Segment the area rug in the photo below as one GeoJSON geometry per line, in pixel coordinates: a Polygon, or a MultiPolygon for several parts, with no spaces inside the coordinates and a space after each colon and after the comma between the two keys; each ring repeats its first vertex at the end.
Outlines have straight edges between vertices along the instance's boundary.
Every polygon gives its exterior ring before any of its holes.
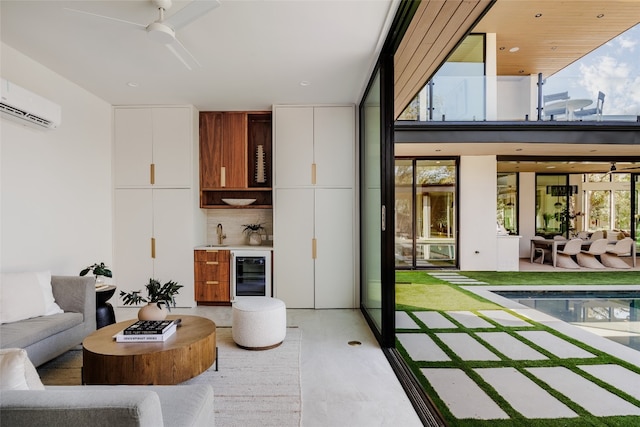
{"type": "MultiPolygon", "coordinates": [[[[182,384],[212,384],[215,395],[215,423],[217,427],[288,426],[301,426],[301,399],[300,366],[301,332],[299,328],[287,328],[286,337],[282,345],[273,349],[261,351],[244,350],[236,346],[232,339],[231,328],[221,328],[216,329],[216,340],[218,348],[218,371],[213,366],[200,375],[182,384]]],[[[81,381],[82,353],[81,348],[76,348],[37,368],[44,385],[79,385],[81,381]]]]}

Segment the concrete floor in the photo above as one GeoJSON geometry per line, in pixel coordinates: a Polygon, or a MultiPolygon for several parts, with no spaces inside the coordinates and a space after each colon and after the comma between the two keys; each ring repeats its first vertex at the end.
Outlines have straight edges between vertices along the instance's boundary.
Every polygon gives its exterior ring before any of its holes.
{"type": "MultiPolygon", "coordinates": [[[[359,310],[321,310],[287,309],[287,325],[299,327],[302,332],[301,373],[302,403],[302,427],[342,427],[398,426],[409,427],[422,425],[411,404],[359,310]],[[359,341],[361,345],[350,345],[349,341],[359,341]]],[[[172,314],[189,314],[201,316],[211,319],[219,326],[231,326],[231,307],[210,307],[201,306],[191,309],[172,309],[172,314]]],[[[115,307],[116,320],[121,321],[137,317],[137,308],[115,307]]]]}

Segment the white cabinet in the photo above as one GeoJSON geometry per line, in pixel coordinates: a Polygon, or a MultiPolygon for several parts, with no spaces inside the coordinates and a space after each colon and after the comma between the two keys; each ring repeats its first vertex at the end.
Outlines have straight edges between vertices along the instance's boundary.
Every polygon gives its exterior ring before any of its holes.
{"type": "Polygon", "coordinates": [[[354,149],[355,125],[354,106],[290,107],[274,107],[274,113],[278,116],[274,124],[274,138],[277,138],[274,159],[276,166],[274,170],[274,187],[287,188],[313,185],[320,187],[341,187],[352,188],[354,184],[354,149]]]}
{"type": "Polygon", "coordinates": [[[203,242],[205,234],[205,216],[199,208],[199,191],[197,183],[198,145],[197,131],[198,112],[191,107],[157,107],[147,108],[115,107],[114,112],[115,137],[114,180],[114,281],[121,291],[143,290],[142,295],[146,295],[145,286],[151,277],[164,283],[173,280],[184,286],[176,298],[177,304],[183,307],[191,307],[195,304],[194,291],[193,248],[203,242]],[[139,167],[150,159],[155,163],[155,183],[150,182],[150,162],[146,167],[139,167]],[[157,134],[160,130],[163,134],[149,142],[148,134],[157,134]],[[139,173],[139,169],[146,169],[146,174],[139,173]],[[134,121],[140,117],[140,124],[134,121]]]}
{"type": "Polygon", "coordinates": [[[114,147],[115,181],[116,188],[153,186],[190,188],[193,180],[192,171],[193,146],[191,142],[193,109],[189,107],[114,107],[114,147]]]}
{"type": "Polygon", "coordinates": [[[290,308],[352,308],[357,306],[355,272],[355,111],[353,106],[330,106],[310,107],[274,106],[274,287],[277,297],[283,300],[290,308]]]}

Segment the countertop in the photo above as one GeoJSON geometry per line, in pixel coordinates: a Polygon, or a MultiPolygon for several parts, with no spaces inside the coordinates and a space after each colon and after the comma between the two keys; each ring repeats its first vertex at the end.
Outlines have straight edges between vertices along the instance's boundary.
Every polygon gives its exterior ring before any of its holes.
{"type": "Polygon", "coordinates": [[[194,248],[194,250],[209,250],[213,249],[224,250],[267,250],[271,251],[273,249],[272,245],[262,245],[258,246],[250,245],[233,245],[201,245],[194,248]]]}

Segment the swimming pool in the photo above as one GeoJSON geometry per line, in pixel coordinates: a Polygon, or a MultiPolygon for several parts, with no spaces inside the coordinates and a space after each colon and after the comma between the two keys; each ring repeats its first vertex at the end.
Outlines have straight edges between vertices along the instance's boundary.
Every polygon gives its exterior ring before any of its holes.
{"type": "Polygon", "coordinates": [[[547,314],[565,322],[573,324],[590,330],[611,340],[640,351],[640,291],[616,290],[607,291],[597,290],[566,290],[533,291],[525,290],[493,290],[494,293],[547,314]]]}

